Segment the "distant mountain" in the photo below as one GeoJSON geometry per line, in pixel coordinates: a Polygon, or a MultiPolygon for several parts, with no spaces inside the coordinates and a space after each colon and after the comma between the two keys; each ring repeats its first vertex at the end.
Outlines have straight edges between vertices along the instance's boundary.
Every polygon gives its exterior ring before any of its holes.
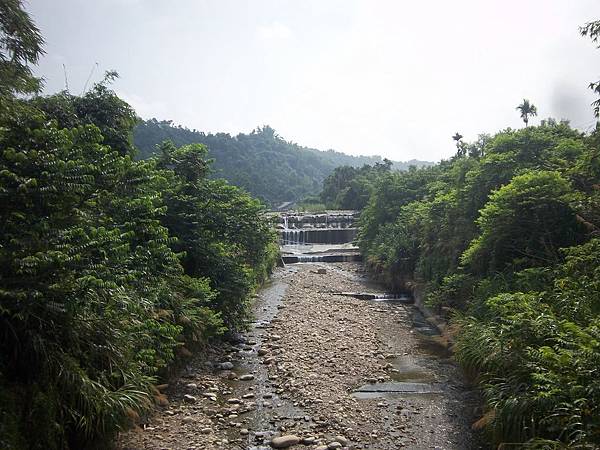
{"type": "MultiPolygon", "coordinates": [[[[170,140],[178,146],[194,143],[204,144],[208,147],[210,157],[215,160],[213,165],[214,177],[224,178],[232,184],[243,188],[269,205],[276,205],[283,202],[298,200],[321,191],[323,181],[336,167],[346,165],[357,167],[367,164],[372,165],[383,160],[380,156],[353,156],[331,150],[325,151],[304,147],[284,140],[269,126],[258,128],[249,134],[239,134],[235,136],[225,133],[207,134],[175,125],[170,121],[160,121],[152,119],[140,123],[134,130],[134,142],[139,151],[138,157],[142,159],[150,157],[156,150],[156,146],[165,140],[170,140]]],[[[413,160],[406,162],[393,162],[393,169],[405,170],[411,165],[420,166],[434,164],[430,162],[413,160]]]]}

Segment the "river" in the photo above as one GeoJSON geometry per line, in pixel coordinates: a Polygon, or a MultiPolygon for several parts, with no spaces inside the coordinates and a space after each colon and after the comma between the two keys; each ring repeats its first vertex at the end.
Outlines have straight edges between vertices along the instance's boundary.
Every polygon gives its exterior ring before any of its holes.
{"type": "Polygon", "coordinates": [[[124,434],[119,441],[122,449],[268,449],[272,439],[299,443],[289,448],[424,449],[470,449],[483,448],[470,426],[477,417],[478,397],[468,388],[438,333],[406,299],[367,299],[353,297],[351,293],[383,293],[382,287],[370,281],[359,262],[292,264],[276,270],[270,281],[258,294],[253,305],[255,320],[248,332],[224,348],[216,349],[206,358],[193,360],[183,375],[165,390],[170,402],[140,428],[124,434]]]}

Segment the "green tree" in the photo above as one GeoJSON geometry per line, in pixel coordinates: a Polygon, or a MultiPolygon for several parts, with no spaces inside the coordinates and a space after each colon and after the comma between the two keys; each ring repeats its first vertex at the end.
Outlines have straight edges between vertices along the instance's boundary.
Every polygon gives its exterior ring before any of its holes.
{"type": "Polygon", "coordinates": [[[537,110],[536,106],[531,103],[526,99],[524,99],[522,104],[518,105],[516,109],[520,112],[520,116],[524,122],[526,127],[528,126],[529,118],[531,116],[537,116],[537,110]]]}
{"type": "Polygon", "coordinates": [[[102,85],[79,99],[66,94],[28,101],[6,98],[6,109],[0,111],[0,315],[0,448],[84,448],[94,442],[107,440],[135,417],[152,406],[155,381],[166,373],[183,346],[200,344],[224,331],[224,322],[232,329],[244,325],[250,293],[267,276],[276,256],[275,238],[259,202],[222,181],[208,180],[209,162],[204,148],[168,149],[162,160],[134,161],[125,137],[132,131],[131,109],[102,85]],[[102,135],[102,130],[109,130],[109,140],[102,135]],[[113,112],[104,117],[102,109],[113,112]]]}
{"type": "Polygon", "coordinates": [[[462,141],[461,141],[463,137],[464,136],[457,132],[452,137],[456,144],[457,150],[456,157],[461,157],[465,155],[466,153],[466,147],[462,141]]]}
{"type": "MultiPolygon", "coordinates": [[[[590,38],[595,44],[599,44],[598,46],[600,49],[599,39],[600,41],[600,21],[592,21],[587,23],[579,29],[582,36],[590,38]]],[[[597,119],[600,118],[600,99],[597,99],[592,103],[594,114],[597,119]]],[[[589,88],[598,95],[600,95],[600,81],[592,82],[589,84],[589,88]]]]}
{"type": "Polygon", "coordinates": [[[43,53],[42,47],[44,42],[42,36],[29,15],[24,9],[22,0],[1,0],[0,5],[0,95],[4,96],[20,93],[25,94],[39,92],[41,85],[40,80],[32,75],[29,64],[35,64],[43,53]]]}
{"type": "Polygon", "coordinates": [[[161,157],[156,161],[163,170],[169,186],[165,196],[167,210],[162,222],[177,239],[172,248],[182,255],[182,265],[187,275],[196,278],[206,277],[216,293],[210,304],[230,329],[244,328],[248,311],[247,302],[255,287],[266,278],[274,262],[278,251],[270,224],[264,215],[264,206],[241,190],[221,180],[208,180],[209,164],[206,147],[200,144],[183,146],[177,149],[170,141],[161,145],[161,157]]]}
{"type": "Polygon", "coordinates": [[[177,256],[168,248],[169,236],[158,220],[162,206],[158,189],[160,182],[145,165],[134,164],[132,160],[103,145],[99,129],[92,124],[64,130],[40,111],[20,101],[1,119],[0,194],[1,213],[0,276],[1,363],[2,391],[12,399],[2,416],[22,417],[17,435],[28,441],[28,448],[80,448],[86,442],[113,433],[127,422],[128,413],[142,410],[150,406],[152,376],[170,362],[181,330],[170,313],[158,319],[157,310],[179,302],[175,283],[181,271],[177,256]]]}
{"type": "Polygon", "coordinates": [[[509,184],[500,188],[491,195],[489,201],[481,211],[477,222],[481,230],[481,235],[473,241],[461,259],[476,273],[489,273],[508,270],[517,271],[528,267],[551,265],[560,260],[559,249],[580,243],[584,236],[584,231],[570,203],[575,199],[574,192],[567,181],[558,172],[530,171],[513,178],[509,184]]]}

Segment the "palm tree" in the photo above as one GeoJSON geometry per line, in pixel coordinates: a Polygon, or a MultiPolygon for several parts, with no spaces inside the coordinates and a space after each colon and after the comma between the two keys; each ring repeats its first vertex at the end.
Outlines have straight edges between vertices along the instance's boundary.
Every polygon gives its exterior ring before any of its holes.
{"type": "Polygon", "coordinates": [[[466,151],[465,145],[461,140],[464,136],[457,132],[452,138],[456,143],[457,151],[457,157],[461,157],[465,155],[466,151]]]}
{"type": "Polygon", "coordinates": [[[529,116],[537,116],[537,110],[536,106],[530,103],[528,99],[523,99],[523,103],[517,106],[516,110],[519,110],[526,127],[528,126],[529,116]]]}

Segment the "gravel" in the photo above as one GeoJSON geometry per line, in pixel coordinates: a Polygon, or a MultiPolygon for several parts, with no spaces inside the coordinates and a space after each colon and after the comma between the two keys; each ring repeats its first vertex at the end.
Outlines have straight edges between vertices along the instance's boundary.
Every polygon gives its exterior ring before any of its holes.
{"type": "Polygon", "coordinates": [[[442,353],[431,352],[432,341],[424,341],[411,326],[415,307],[362,300],[337,294],[350,291],[363,292],[372,288],[363,276],[361,266],[355,263],[301,265],[280,269],[273,278],[278,282],[288,284],[281,303],[265,306],[257,303],[257,314],[271,307],[276,315],[270,322],[261,321],[245,341],[217,349],[208,349],[204,358],[196,358],[178,380],[173,380],[164,392],[169,402],[138,427],[121,435],[117,445],[124,450],[159,449],[234,449],[263,448],[270,443],[293,442],[288,448],[449,449],[469,449],[482,448],[470,429],[477,406],[477,397],[465,386],[460,371],[442,353]],[[409,382],[411,376],[423,377],[434,384],[441,394],[411,395],[380,395],[369,398],[357,398],[351,393],[369,383],[392,382],[401,376],[409,382]],[[240,373],[241,367],[253,373],[240,373]],[[325,267],[326,273],[317,273],[325,267]]]}

